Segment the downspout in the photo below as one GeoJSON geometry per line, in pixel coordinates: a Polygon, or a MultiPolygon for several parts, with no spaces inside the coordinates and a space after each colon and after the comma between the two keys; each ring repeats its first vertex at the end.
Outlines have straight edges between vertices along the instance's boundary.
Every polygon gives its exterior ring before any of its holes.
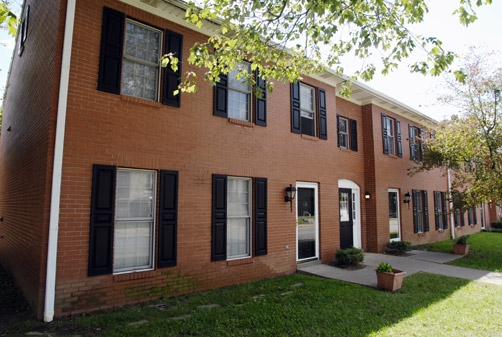
{"type": "Polygon", "coordinates": [[[67,0],[67,4],[63,45],[61,72],[57,113],[52,181],[48,245],[45,295],[44,318],[44,322],[51,322],[54,317],[56,276],[57,257],[60,205],[64,140],[65,133],[69,80],[74,23],[75,14],[76,0],[67,0]]]}
{"type": "Polygon", "coordinates": [[[448,192],[450,199],[449,207],[450,209],[450,224],[451,238],[453,239],[455,238],[454,225],[454,219],[455,213],[453,201],[451,193],[451,177],[450,170],[451,169],[447,168],[447,176],[448,192]]]}

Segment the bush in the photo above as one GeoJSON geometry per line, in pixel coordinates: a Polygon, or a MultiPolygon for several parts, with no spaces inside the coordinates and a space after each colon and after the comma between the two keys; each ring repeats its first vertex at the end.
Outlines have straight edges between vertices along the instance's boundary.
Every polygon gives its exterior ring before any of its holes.
{"type": "Polygon", "coordinates": [[[364,254],[362,249],[351,247],[353,248],[342,249],[338,249],[335,254],[336,261],[337,265],[347,267],[357,267],[361,264],[364,259],[364,254]]]}
{"type": "Polygon", "coordinates": [[[491,222],[491,228],[496,229],[502,229],[502,220],[497,220],[499,221],[491,222]]]}
{"type": "Polygon", "coordinates": [[[456,244],[465,245],[467,244],[467,240],[468,236],[464,235],[459,237],[454,241],[456,244]]]}
{"type": "Polygon", "coordinates": [[[386,254],[397,255],[403,255],[408,251],[409,251],[411,247],[411,243],[406,241],[395,241],[393,242],[388,242],[385,247],[384,249],[384,253],[386,254]]]}

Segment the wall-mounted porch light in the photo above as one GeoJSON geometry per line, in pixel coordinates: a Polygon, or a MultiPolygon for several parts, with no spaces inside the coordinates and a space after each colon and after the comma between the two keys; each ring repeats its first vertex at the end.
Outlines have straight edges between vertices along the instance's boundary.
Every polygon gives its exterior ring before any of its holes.
{"type": "Polygon", "coordinates": [[[409,205],[411,198],[410,193],[408,192],[406,192],[404,196],[404,201],[402,201],[406,204],[408,204],[408,208],[409,210],[409,205]]]}
{"type": "Polygon", "coordinates": [[[371,196],[370,192],[366,191],[364,195],[365,199],[368,200],[372,197],[371,196]]]}
{"type": "Polygon", "coordinates": [[[296,188],[294,187],[290,184],[285,190],[286,195],[285,198],[285,202],[289,202],[291,211],[292,213],[292,202],[295,197],[296,193],[296,188]]]}

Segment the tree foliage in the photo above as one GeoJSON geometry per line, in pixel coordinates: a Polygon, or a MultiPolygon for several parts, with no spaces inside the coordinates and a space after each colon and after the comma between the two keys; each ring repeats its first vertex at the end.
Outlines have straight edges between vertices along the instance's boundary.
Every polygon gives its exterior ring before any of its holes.
{"type": "MultiPolygon", "coordinates": [[[[220,31],[203,42],[195,44],[191,49],[188,63],[207,69],[204,78],[212,83],[217,82],[220,74],[231,72],[240,61],[250,62],[252,70],[258,70],[262,78],[268,81],[270,90],[273,85],[272,80],[292,82],[300,78],[302,74],[318,73],[329,68],[339,75],[344,75],[342,56],[351,55],[362,59],[364,64],[349,79],[372,79],[378,67],[369,61],[372,56],[380,55],[381,72],[385,74],[398,67],[399,63],[419,47],[425,51],[425,59],[410,66],[412,71],[425,74],[438,75],[450,66],[456,57],[454,53],[443,49],[441,41],[433,37],[422,37],[414,35],[408,27],[423,21],[428,11],[426,0],[295,0],[201,0],[191,3],[186,15],[186,20],[201,28],[206,21],[216,21],[220,26],[220,31]]],[[[475,7],[490,4],[493,0],[459,0],[459,7],[454,13],[462,24],[467,25],[476,20],[475,7]]],[[[195,91],[196,79],[195,73],[188,73],[182,87],[183,91],[195,91]]],[[[252,76],[243,72],[241,76],[254,83],[252,76]]],[[[172,54],[163,61],[164,66],[172,62],[172,54]]],[[[350,94],[350,89],[346,86],[343,93],[350,94]]]]}
{"type": "Polygon", "coordinates": [[[472,47],[463,60],[464,71],[466,75],[464,84],[449,78],[447,82],[449,93],[441,97],[444,102],[455,105],[459,110],[460,116],[441,123],[436,127],[435,137],[427,141],[424,160],[418,170],[426,170],[444,165],[448,167],[452,173],[452,190],[462,195],[462,204],[467,207],[488,201],[500,201],[502,194],[502,106],[501,102],[502,76],[502,68],[491,60],[499,60],[501,56],[494,53],[480,53],[472,47]]]}
{"type": "Polygon", "coordinates": [[[8,1],[1,1],[0,4],[0,27],[3,28],[7,29],[8,33],[12,36],[16,35],[18,20],[16,15],[10,10],[8,5],[8,1]]]}

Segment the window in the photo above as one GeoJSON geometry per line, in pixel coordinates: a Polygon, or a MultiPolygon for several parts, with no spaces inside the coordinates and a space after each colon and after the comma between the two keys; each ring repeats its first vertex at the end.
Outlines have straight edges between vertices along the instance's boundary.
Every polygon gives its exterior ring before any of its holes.
{"type": "Polygon", "coordinates": [[[447,193],[443,192],[434,191],[434,197],[435,219],[435,224],[436,230],[443,230],[448,228],[447,204],[446,194],[447,193]]]}
{"type": "Polygon", "coordinates": [[[267,111],[266,102],[266,82],[255,73],[256,89],[260,94],[253,94],[250,83],[245,79],[240,77],[239,72],[243,70],[249,74],[251,71],[250,64],[242,61],[235,69],[228,74],[220,74],[219,81],[215,86],[214,93],[214,107],[213,114],[220,117],[237,119],[249,122],[253,122],[257,125],[266,126],[266,115],[267,111]]]}
{"type": "Polygon", "coordinates": [[[476,225],[477,223],[477,215],[476,208],[470,208],[467,210],[469,225],[476,225]]]}
{"type": "Polygon", "coordinates": [[[317,136],[321,139],[327,140],[327,120],[326,97],[326,93],[324,89],[313,87],[300,82],[291,83],[291,132],[299,134],[303,134],[315,137],[317,136]]]}
{"type": "Polygon", "coordinates": [[[429,231],[428,208],[428,204],[427,191],[423,190],[412,190],[413,208],[414,230],[415,233],[421,233],[429,231]]]}
{"type": "Polygon", "coordinates": [[[94,165],[91,200],[91,212],[88,271],[89,276],[117,273],[122,273],[153,269],[155,259],[158,268],[176,266],[178,172],[174,171],[161,170],[160,172],[150,170],[128,169],[105,165],[94,165]],[[156,204],[159,205],[158,215],[158,226],[156,226],[156,204]],[[155,238],[157,238],[158,253],[155,257],[155,238]],[[157,186],[157,178],[160,174],[160,187],[157,186]],[[157,202],[157,191],[160,191],[158,203],[157,202]]]}
{"type": "Polygon", "coordinates": [[[353,151],[358,151],[357,136],[357,121],[350,119],[337,115],[337,123],[338,143],[338,147],[352,150],[353,151]]]}
{"type": "Polygon", "coordinates": [[[162,32],[158,30],[128,19],[126,19],[126,25],[124,47],[124,56],[122,74],[121,94],[157,101],[159,89],[160,59],[160,50],[161,46],[162,32]]]}
{"type": "Polygon", "coordinates": [[[462,194],[458,193],[454,193],[453,196],[454,218],[454,223],[455,227],[465,226],[465,207],[463,199],[462,194]]]}
{"type": "Polygon", "coordinates": [[[423,157],[424,150],[423,135],[423,130],[418,128],[411,125],[409,125],[409,133],[410,155],[410,159],[417,161],[421,161],[423,157]]]}
{"type": "Polygon", "coordinates": [[[212,194],[212,261],[229,260],[251,257],[253,253],[252,249],[254,241],[254,255],[267,255],[267,178],[257,178],[233,177],[213,174],[212,194]]]}
{"type": "Polygon", "coordinates": [[[391,118],[387,116],[382,114],[382,126],[383,146],[383,150],[385,154],[393,155],[397,155],[398,157],[402,157],[402,152],[401,129],[401,124],[399,120],[391,118]]]}
{"type": "Polygon", "coordinates": [[[162,54],[173,53],[178,59],[182,60],[182,35],[168,30],[163,31],[135,21],[125,17],[125,14],[106,7],[104,7],[102,29],[100,59],[98,79],[98,90],[114,94],[119,94],[141,98],[154,101],[161,101],[163,104],[180,107],[180,95],[173,95],[180,83],[181,69],[181,61],[175,73],[170,66],[162,69],[159,61],[162,54]]]}
{"type": "Polygon", "coordinates": [[[247,257],[251,256],[251,237],[250,233],[251,221],[251,186],[249,178],[239,178],[229,177],[227,181],[227,208],[228,212],[227,221],[227,259],[247,257]]]}
{"type": "Polygon", "coordinates": [[[154,226],[155,218],[154,214],[156,202],[155,188],[156,184],[156,172],[149,171],[118,169],[117,176],[116,205],[114,235],[113,272],[120,272],[147,269],[153,268],[153,246],[154,226]]]}

